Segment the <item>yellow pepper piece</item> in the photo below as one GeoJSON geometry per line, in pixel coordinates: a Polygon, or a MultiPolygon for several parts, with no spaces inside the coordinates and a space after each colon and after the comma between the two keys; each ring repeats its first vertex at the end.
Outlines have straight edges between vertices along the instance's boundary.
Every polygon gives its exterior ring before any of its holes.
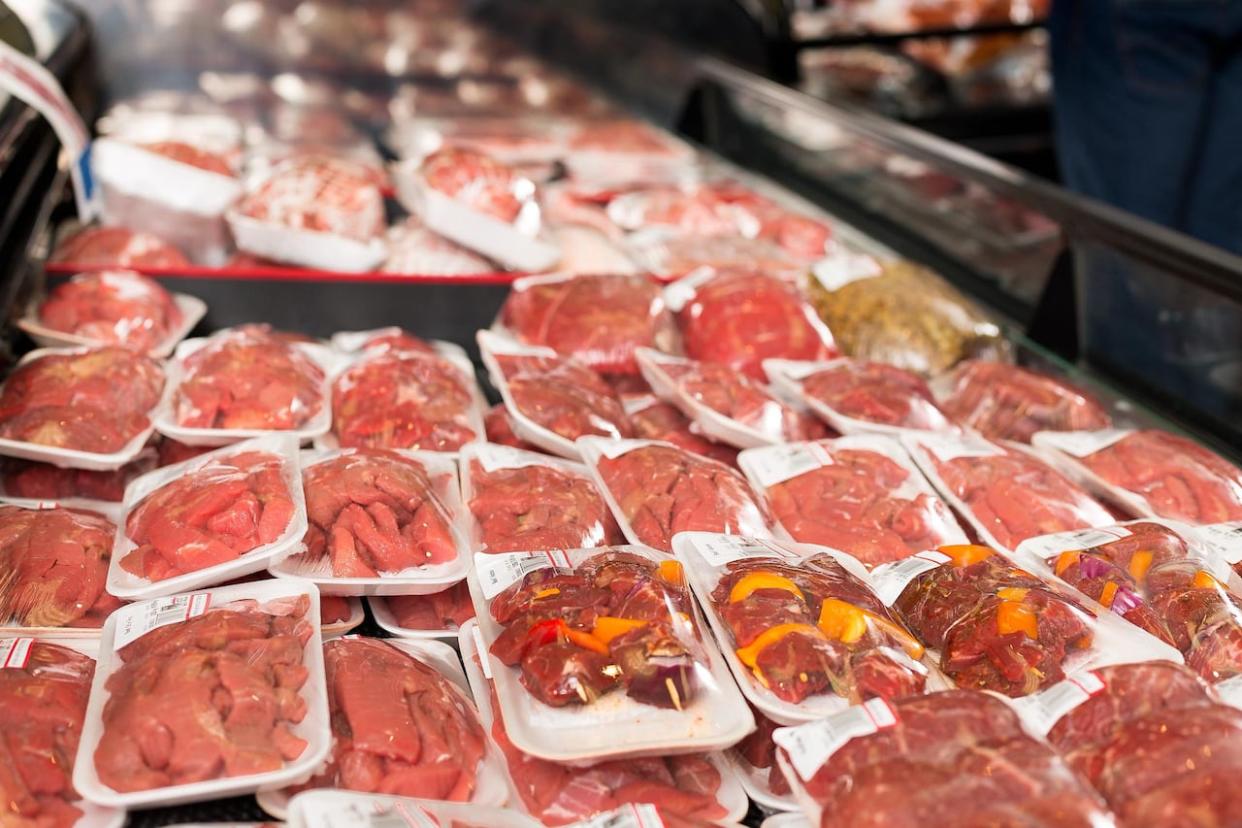
{"type": "Polygon", "coordinates": [[[533,600],[538,600],[547,597],[561,594],[559,588],[552,587],[540,590],[533,595],[533,600]]]}
{"type": "Polygon", "coordinates": [[[1115,582],[1109,581],[1104,585],[1099,598],[1099,603],[1107,608],[1111,608],[1112,604],[1116,597],[1118,586],[1115,582]]]}
{"type": "Polygon", "coordinates": [[[822,604],[817,626],[828,638],[840,641],[846,644],[853,644],[862,638],[867,632],[867,614],[860,608],[837,598],[826,598],[822,604]]]}
{"type": "Polygon", "coordinates": [[[773,589],[787,591],[805,601],[804,595],[797,585],[789,579],[773,573],[765,572],[755,572],[746,575],[736,583],[730,591],[729,602],[734,603],[744,600],[756,591],[763,589],[773,589]]]}
{"type": "Polygon", "coordinates": [[[1033,609],[1019,601],[1007,601],[1002,602],[997,611],[997,623],[999,633],[1003,635],[1022,631],[1029,639],[1038,640],[1038,621],[1036,613],[1033,609]]]}
{"type": "Polygon", "coordinates": [[[1195,574],[1191,584],[1193,588],[1202,589],[1213,589],[1219,587],[1219,583],[1216,578],[1206,571],[1202,570],[1198,570],[1195,574]]]}
{"type": "Polygon", "coordinates": [[[1138,583],[1143,581],[1153,561],[1153,553],[1150,551],[1143,550],[1134,554],[1129,563],[1128,568],[1129,573],[1138,583]]]}
{"type": "Polygon", "coordinates": [[[1075,550],[1061,553],[1058,557],[1055,564],[1054,571],[1057,576],[1061,576],[1067,569],[1079,562],[1081,555],[1080,551],[1075,550]]]}
{"type": "Polygon", "coordinates": [[[566,627],[562,632],[570,642],[577,646],[597,653],[603,655],[608,655],[609,649],[606,643],[600,640],[592,634],[566,627]]]}
{"type": "Polygon", "coordinates": [[[807,624],[793,623],[787,623],[774,626],[766,630],[754,639],[749,645],[737,649],[736,653],[740,661],[748,667],[755,668],[760,654],[764,649],[778,642],[789,634],[800,633],[822,638],[822,633],[815,627],[807,624]]]}
{"type": "Polygon", "coordinates": [[[948,556],[955,567],[965,567],[989,558],[994,554],[992,550],[985,546],[970,544],[962,544],[958,545],[948,545],[939,547],[938,551],[948,556]]]}
{"type": "Polygon", "coordinates": [[[646,626],[647,622],[639,620],[619,617],[605,616],[599,616],[596,621],[591,633],[594,637],[605,643],[610,643],[613,639],[634,629],[646,626]]]}
{"type": "Polygon", "coordinates": [[[1010,601],[1016,601],[1021,602],[1030,590],[1026,588],[1010,587],[999,589],[996,594],[1003,599],[1010,601]]]}
{"type": "Polygon", "coordinates": [[[659,563],[657,570],[659,577],[667,583],[677,586],[681,586],[685,583],[683,566],[679,561],[673,560],[664,560],[659,563]]]}

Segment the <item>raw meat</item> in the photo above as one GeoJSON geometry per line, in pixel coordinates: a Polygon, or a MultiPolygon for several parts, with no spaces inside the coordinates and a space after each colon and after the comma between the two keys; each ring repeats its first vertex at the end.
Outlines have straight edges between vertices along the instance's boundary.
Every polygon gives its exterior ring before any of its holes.
{"type": "Polygon", "coordinates": [[[264,329],[250,326],[217,333],[184,359],[182,366],[183,375],[174,399],[176,424],[193,428],[290,430],[300,429],[315,417],[325,404],[323,389],[325,373],[313,359],[295,345],[264,329]]]}
{"type": "Polygon", "coordinates": [[[387,450],[362,449],[310,465],[302,471],[308,522],[305,551],[298,556],[314,562],[328,558],[334,578],[376,578],[382,573],[395,573],[414,567],[434,565],[454,560],[458,554],[451,528],[452,519],[425,467],[417,461],[387,450]]]}
{"type": "Polygon", "coordinates": [[[59,243],[49,258],[49,263],[70,265],[83,268],[96,267],[144,268],[173,270],[190,264],[183,254],[172,245],[153,235],[120,227],[87,227],[79,230],[59,243]]]}
{"type": "Polygon", "coordinates": [[[309,676],[302,655],[314,629],[305,617],[310,605],[308,596],[258,606],[249,600],[217,607],[184,622],[156,628],[117,651],[122,664],[105,682],[109,696],[102,713],[103,730],[93,756],[100,782],[118,792],[140,791],[218,778],[272,772],[301,755],[308,744],[289,730],[307,713],[307,702],[299,692],[309,676]]]}
{"type": "Polygon", "coordinates": [[[158,442],[157,446],[158,466],[162,467],[186,461],[215,450],[217,447],[207,446],[191,446],[163,436],[158,442]]]}
{"type": "Polygon", "coordinates": [[[638,438],[668,442],[688,452],[706,457],[733,467],[737,465],[738,449],[712,440],[698,433],[693,423],[678,408],[647,394],[645,399],[625,399],[625,405],[634,436],[638,438]]]}
{"type": "Polygon", "coordinates": [[[752,707],[752,712],[758,728],[734,747],[734,755],[740,758],[752,768],[761,771],[768,771],[767,785],[769,792],[775,796],[788,796],[792,793],[790,785],[776,762],[776,746],[773,740],[772,733],[779,725],[752,707]]]}
{"type": "Polygon", "coordinates": [[[744,478],[735,470],[723,464],[691,453],[671,445],[652,444],[639,447],[613,458],[601,457],[596,464],[599,473],[636,537],[646,545],[669,552],[673,535],[683,531],[704,531],[755,536],[769,536],[765,511],[754,498],[744,478]]]}
{"type": "Polygon", "coordinates": [[[92,512],[59,508],[36,510],[2,504],[0,508],[0,624],[11,623],[34,627],[101,627],[104,619],[122,603],[105,591],[105,581],[116,528],[106,517],[92,512]]]}
{"type": "Polygon", "coordinates": [[[71,779],[95,665],[89,657],[53,643],[34,641],[25,664],[0,670],[0,768],[0,823],[9,828],[72,828],[83,815],[71,779]]]}
{"type": "Polygon", "coordinates": [[[407,352],[365,357],[334,380],[332,390],[334,420],[333,431],[342,447],[359,447],[455,451],[478,437],[471,416],[476,402],[469,386],[470,379],[453,363],[438,356],[407,352]]]}
{"type": "Polygon", "coordinates": [[[466,581],[464,581],[445,591],[428,595],[406,596],[392,596],[385,599],[398,625],[405,629],[434,631],[458,628],[467,621],[475,617],[475,611],[466,581]]]}
{"type": "Polygon", "coordinates": [[[923,656],[924,648],[893,616],[869,588],[828,555],[820,553],[793,564],[773,558],[744,559],[727,564],[711,594],[712,606],[731,634],[738,659],[751,671],[755,682],[782,700],[796,704],[810,696],[832,693],[855,704],[870,698],[896,699],[923,691],[928,671],[915,661],[923,656]]]}
{"type": "Polygon", "coordinates": [[[847,360],[820,370],[801,379],[802,390],[806,397],[841,415],[866,422],[895,427],[925,430],[939,430],[951,428],[949,420],[936,404],[927,383],[915,373],[883,363],[847,360]]]}
{"type": "Polygon", "coordinates": [[[576,471],[566,465],[552,463],[486,470],[478,460],[472,458],[469,469],[472,497],[468,505],[478,526],[478,551],[493,553],[585,548],[620,544],[623,538],[606,504],[585,470],[576,471]]]}
{"type": "Polygon", "coordinates": [[[122,449],[150,425],[149,414],[160,399],[165,377],[157,362],[128,350],[116,347],[102,347],[71,354],[52,354],[37,358],[20,366],[9,376],[0,395],[0,437],[47,446],[97,453],[113,453],[122,449]]]}
{"type": "Polygon", "coordinates": [[[486,750],[486,736],[473,707],[443,675],[393,646],[377,639],[343,638],[324,643],[324,652],[334,749],[324,766],[307,784],[296,789],[330,788],[459,802],[468,801],[475,790],[478,770],[486,750]]]}
{"type": "Polygon", "coordinates": [[[433,355],[437,354],[435,348],[427,341],[411,332],[395,327],[375,331],[358,345],[357,350],[371,354],[397,352],[409,352],[433,355]]]}
{"type": "Polygon", "coordinates": [[[641,122],[632,120],[600,120],[584,122],[568,140],[570,150],[666,156],[676,156],[680,148],[661,132],[641,122]]]}
{"type": "Polygon", "coordinates": [[[378,270],[395,274],[449,276],[493,273],[500,269],[497,265],[426,228],[418,218],[410,217],[403,223],[390,228],[387,233],[388,258],[378,270]]]}
{"type": "Polygon", "coordinates": [[[520,177],[510,168],[481,152],[458,147],[449,147],[435,152],[422,161],[420,172],[427,186],[468,206],[472,209],[508,223],[514,221],[522,210],[523,202],[533,196],[533,185],[520,177]]]}
{"type": "Polygon", "coordinates": [[[495,358],[518,412],[539,425],[569,440],[586,435],[595,435],[618,438],[631,436],[630,427],[624,411],[609,385],[595,372],[575,360],[550,357],[496,354],[495,358]]]}
{"type": "Polygon", "coordinates": [[[154,452],[145,451],[134,461],[114,471],[94,471],[59,467],[49,464],[12,458],[0,459],[0,486],[5,496],[50,501],[80,498],[118,503],[122,501],[126,485],[135,478],[155,468],[157,459],[154,452]]]}
{"type": "Polygon", "coordinates": [[[1128,434],[1120,440],[1083,458],[1081,462],[1107,483],[1133,493],[1145,499],[1152,512],[1159,516],[1201,524],[1242,520],[1242,470],[1218,455],[1188,439],[1160,430],[1139,430],[1128,434]]]}
{"type": "Polygon", "coordinates": [[[285,461],[278,455],[256,450],[213,459],[194,471],[184,473],[151,492],[127,512],[125,535],[136,546],[120,559],[123,570],[153,582],[225,563],[281,538],[293,519],[295,506],[283,473],[285,461]]]}
{"type": "Polygon", "coordinates": [[[166,140],[141,144],[143,149],[169,159],[204,171],[231,178],[236,177],[230,161],[222,154],[181,141],[166,140]]]}
{"type": "Polygon", "coordinates": [[[722,273],[731,271],[761,273],[792,283],[805,276],[808,265],[771,240],[738,236],[724,237],[688,235],[665,238],[654,235],[640,241],[636,236],[631,242],[637,256],[656,276],[665,281],[677,280],[705,267],[722,273]]]}
{"type": "Polygon", "coordinates": [[[383,197],[370,169],[364,164],[328,156],[298,155],[275,165],[270,176],[240,202],[237,212],[254,219],[290,228],[334,234],[361,241],[381,238],[386,230],[383,197]]]}
{"type": "Polygon", "coordinates": [[[519,285],[510,293],[501,310],[501,321],[519,339],[527,344],[547,346],[602,373],[638,373],[634,353],[638,347],[646,346],[673,353],[678,349],[676,329],[656,284],[643,275],[579,275],[559,280],[538,280],[519,285]]]}
{"type": "Polygon", "coordinates": [[[484,421],[487,442],[516,448],[529,451],[539,451],[538,448],[520,438],[514,433],[511,420],[503,403],[491,407],[485,416],[484,421]]]}
{"type": "Polygon", "coordinates": [[[182,315],[172,296],[159,283],[131,271],[121,270],[106,270],[98,272],[79,274],[55,287],[39,307],[37,313],[40,323],[51,329],[107,344],[121,345],[145,352],[157,347],[181,324],[182,315]]]}
{"type": "Polygon", "coordinates": [[[333,596],[321,595],[320,602],[320,609],[321,621],[322,625],[336,624],[348,621],[352,614],[349,600],[342,596],[333,596]]]}
{"type": "Polygon", "coordinates": [[[1106,410],[1089,395],[1055,378],[1005,363],[972,360],[962,364],[954,373],[952,390],[943,401],[943,409],[954,421],[979,431],[989,438],[1029,442],[1033,434],[1040,430],[1063,431],[1095,430],[1110,427],[1111,418],[1106,410]]]}
{"type": "Polygon", "coordinates": [[[959,687],[990,690],[1014,697],[1030,694],[1063,679],[1066,661],[1075,653],[1093,644],[1092,615],[1072,598],[1013,565],[984,546],[942,546],[940,551],[950,556],[950,562],[920,574],[910,581],[894,604],[909,628],[927,647],[941,651],[941,668],[959,687]]]}
{"type": "Polygon", "coordinates": [[[756,379],[765,379],[761,361],[770,357],[796,360],[823,360],[837,355],[831,334],[797,289],[784,282],[756,272],[723,272],[695,289],[695,295],[677,314],[687,355],[698,360],[723,363],[756,379]]]}

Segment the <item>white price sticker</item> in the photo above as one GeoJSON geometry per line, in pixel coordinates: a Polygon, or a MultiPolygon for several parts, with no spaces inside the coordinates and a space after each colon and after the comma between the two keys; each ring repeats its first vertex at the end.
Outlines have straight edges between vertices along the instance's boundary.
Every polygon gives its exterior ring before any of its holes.
{"type": "Polygon", "coordinates": [[[0,640],[0,669],[22,669],[26,667],[34,639],[27,637],[0,640]]]}
{"type": "Polygon", "coordinates": [[[441,828],[442,823],[433,815],[417,804],[405,802],[390,804],[379,802],[371,804],[347,801],[329,803],[317,802],[315,809],[307,809],[305,816],[308,828],[441,828]]]}
{"type": "Polygon", "coordinates": [[[573,823],[568,828],[663,828],[664,824],[655,806],[649,803],[637,804],[632,803],[615,810],[581,821],[573,823]]]}
{"type": "Polygon", "coordinates": [[[663,292],[664,303],[668,310],[674,313],[680,312],[697,294],[698,288],[709,281],[717,275],[717,269],[710,267],[700,267],[681,279],[667,286],[663,292]]]}
{"type": "Polygon", "coordinates": [[[813,275],[827,291],[833,292],[853,282],[880,276],[884,272],[880,262],[872,256],[842,249],[838,249],[814,264],[812,271],[813,275]]]}
{"type": "Polygon", "coordinates": [[[504,446],[487,443],[479,443],[472,450],[472,455],[479,463],[482,468],[489,474],[501,469],[516,468],[543,464],[545,459],[537,454],[508,446],[504,446]]]}
{"type": "Polygon", "coordinates": [[[915,439],[918,445],[936,457],[939,462],[943,463],[963,457],[989,457],[1003,455],[1003,450],[984,439],[973,435],[938,434],[930,433],[924,434],[920,433],[915,439]]]}
{"type": "Polygon", "coordinates": [[[1049,446],[1074,457],[1084,458],[1118,442],[1132,432],[1124,429],[1105,429],[1104,430],[1077,432],[1041,432],[1033,442],[1038,446],[1049,446]]]}
{"type": "Polygon", "coordinates": [[[818,443],[794,443],[765,447],[747,452],[742,461],[746,469],[760,486],[767,488],[797,477],[833,463],[833,459],[827,448],[818,443]]]}
{"type": "Polygon", "coordinates": [[[897,724],[897,716],[887,702],[880,698],[873,698],[861,705],[854,706],[822,720],[791,728],[780,728],[774,731],[773,739],[787,754],[792,765],[803,780],[810,780],[833,754],[854,738],[872,734],[897,724]]]}
{"type": "Polygon", "coordinates": [[[919,575],[937,568],[951,561],[951,557],[934,550],[924,550],[904,559],[878,567],[872,573],[876,594],[886,606],[891,606],[899,597],[909,583],[919,575]]]}
{"type": "Polygon", "coordinates": [[[740,536],[722,535],[700,536],[696,535],[691,540],[692,545],[703,560],[713,567],[722,567],[734,561],[751,558],[773,557],[788,558],[795,556],[774,543],[760,539],[745,538],[740,536]]]}
{"type": "Polygon", "coordinates": [[[1041,736],[1046,735],[1059,720],[1086,701],[1103,690],[1105,686],[1102,680],[1094,673],[1085,672],[1066,679],[1039,693],[1013,701],[1029,728],[1041,736]]]}
{"type": "MultiPolygon", "coordinates": [[[[497,554],[475,553],[475,569],[484,597],[490,600],[531,572],[559,565],[552,552],[530,552],[497,554]]],[[[568,568],[569,564],[564,552],[557,552],[564,559],[562,564],[568,568]]]]}
{"type": "Polygon", "coordinates": [[[1107,544],[1128,536],[1132,533],[1124,527],[1118,526],[1107,528],[1095,529],[1091,528],[1035,537],[1022,542],[1017,549],[1018,553],[1029,553],[1044,559],[1048,559],[1059,555],[1064,552],[1084,550],[1107,544]]]}
{"type": "Polygon", "coordinates": [[[1231,566],[1242,560],[1242,521],[1229,522],[1196,527],[1194,531],[1196,539],[1231,566]]]}
{"type": "Polygon", "coordinates": [[[160,627],[184,622],[194,617],[203,615],[210,606],[210,594],[206,592],[166,597],[129,605],[113,613],[117,618],[114,641],[114,649],[119,650],[151,631],[160,627]]]}
{"type": "Polygon", "coordinates": [[[591,444],[604,457],[613,460],[629,452],[649,445],[648,440],[610,439],[596,438],[591,444]]]}

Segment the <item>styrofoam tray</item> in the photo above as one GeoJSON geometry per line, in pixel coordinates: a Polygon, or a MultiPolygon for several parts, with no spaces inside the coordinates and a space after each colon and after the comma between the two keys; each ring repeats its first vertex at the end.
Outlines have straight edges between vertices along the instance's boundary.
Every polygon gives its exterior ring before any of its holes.
{"type": "Polygon", "coordinates": [[[218,607],[241,599],[253,599],[262,604],[271,600],[307,595],[312,601],[306,618],[312,626],[312,633],[305,645],[303,664],[308,669],[308,678],[298,694],[308,703],[304,719],[290,730],[308,743],[302,755],[279,770],[233,777],[227,777],[135,792],[118,792],[102,783],[95,768],[94,755],[103,732],[103,711],[111,695],[106,683],[121,665],[115,645],[119,613],[114,613],[105,624],[100,642],[100,656],[92,685],[85,722],[76,757],[73,778],[74,787],[88,800],[105,806],[143,808],[169,806],[280,788],[305,781],[324,760],[331,745],[319,608],[319,594],[312,583],[270,580],[205,590],[212,606],[218,607]]]}
{"type": "Polygon", "coordinates": [[[791,796],[778,796],[771,791],[768,781],[769,769],[755,768],[738,755],[735,749],[729,749],[724,754],[748,797],[764,811],[791,812],[797,810],[798,806],[791,796]]]}
{"type": "Polygon", "coordinates": [[[466,803],[451,803],[401,797],[330,790],[313,790],[298,794],[289,802],[287,825],[291,828],[371,828],[388,815],[408,826],[481,825],[491,828],[539,828],[539,823],[514,810],[466,803]]]}
{"type": "Polygon", "coordinates": [[[786,812],[772,815],[768,817],[761,823],[760,828],[814,828],[808,820],[806,816],[800,812],[786,812]]]}
{"type": "MultiPolygon", "coordinates": [[[[100,347],[116,344],[47,327],[38,318],[38,303],[32,302],[27,308],[25,315],[15,324],[41,347],[73,347],[77,346],[100,347]]],[[[147,352],[150,356],[163,359],[170,356],[178,343],[183,340],[205,315],[207,311],[207,304],[197,297],[180,293],[171,293],[172,299],[182,315],[181,323],[175,328],[157,345],[147,352]]]]}
{"type": "Polygon", "coordinates": [[[400,626],[388,605],[385,597],[369,596],[367,600],[376,622],[381,628],[395,637],[416,640],[440,641],[453,644],[457,641],[459,634],[459,628],[435,630],[427,630],[413,629],[400,626]]]}
{"type": "Polygon", "coordinates": [[[154,202],[170,209],[207,217],[220,217],[242,194],[242,185],[239,179],[203,169],[177,161],[128,142],[102,136],[93,142],[91,155],[92,169],[100,182],[126,195],[154,202]]]}
{"type": "Polygon", "coordinates": [[[1105,429],[1089,432],[1039,431],[1032,436],[1031,445],[1047,462],[1067,477],[1081,485],[1094,495],[1103,499],[1138,517],[1159,517],[1148,500],[1140,494],[1109,483],[1082,462],[1082,458],[1115,444],[1130,434],[1133,430],[1119,429],[1105,429]]]}
{"type": "Polygon", "coordinates": [[[350,616],[343,621],[322,623],[322,633],[325,640],[342,636],[347,634],[362,624],[365,619],[365,612],[361,598],[356,597],[347,598],[350,609],[350,616]]]}
{"type": "Polygon", "coordinates": [[[231,209],[225,216],[239,250],[264,258],[320,270],[363,273],[373,270],[388,257],[388,249],[383,236],[364,241],[343,235],[287,226],[257,219],[231,209]]]}

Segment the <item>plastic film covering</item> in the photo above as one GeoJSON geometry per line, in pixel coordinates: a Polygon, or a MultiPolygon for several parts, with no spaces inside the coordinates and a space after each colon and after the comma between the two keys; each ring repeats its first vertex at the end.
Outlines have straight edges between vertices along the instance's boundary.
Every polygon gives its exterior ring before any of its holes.
{"type": "Polygon", "coordinates": [[[635,395],[624,395],[623,400],[635,438],[671,443],[686,451],[712,459],[736,468],[738,453],[736,448],[714,440],[701,433],[690,419],[677,407],[651,394],[643,393],[635,395]]]}
{"type": "Polygon", "coordinates": [[[120,503],[123,499],[125,488],[130,481],[154,469],[158,459],[155,451],[144,451],[137,459],[114,471],[95,471],[60,467],[46,463],[10,458],[0,459],[0,490],[5,498],[45,502],[69,503],[75,505],[80,502],[103,503],[120,503]]]}
{"type": "Polygon", "coordinates": [[[340,236],[359,241],[382,238],[385,228],[383,197],[370,171],[364,166],[344,159],[310,155],[299,155],[277,164],[269,176],[240,202],[236,212],[258,221],[284,227],[340,236]]]}
{"type": "Polygon", "coordinates": [[[55,287],[37,309],[38,322],[54,330],[94,340],[100,344],[121,345],[144,352],[153,350],[181,325],[182,313],[172,296],[156,282],[131,271],[108,270],[99,272],[80,274],[55,287]]]}
{"type": "Polygon", "coordinates": [[[883,363],[844,359],[825,364],[798,379],[801,397],[812,410],[843,433],[865,430],[873,426],[881,426],[885,429],[936,430],[953,430],[950,420],[936,403],[929,386],[920,376],[910,371],[883,363]]]}
{"type": "Polygon", "coordinates": [[[572,359],[549,355],[510,353],[495,353],[493,359],[515,410],[510,410],[563,440],[571,441],[581,436],[596,435],[615,438],[628,437],[632,434],[624,409],[611,388],[598,374],[584,364],[572,359]]]}
{"type": "Polygon", "coordinates": [[[87,268],[100,267],[130,268],[134,267],[172,269],[190,265],[189,260],[173,245],[154,235],[121,227],[81,227],[59,242],[49,257],[49,263],[87,268]]]}

